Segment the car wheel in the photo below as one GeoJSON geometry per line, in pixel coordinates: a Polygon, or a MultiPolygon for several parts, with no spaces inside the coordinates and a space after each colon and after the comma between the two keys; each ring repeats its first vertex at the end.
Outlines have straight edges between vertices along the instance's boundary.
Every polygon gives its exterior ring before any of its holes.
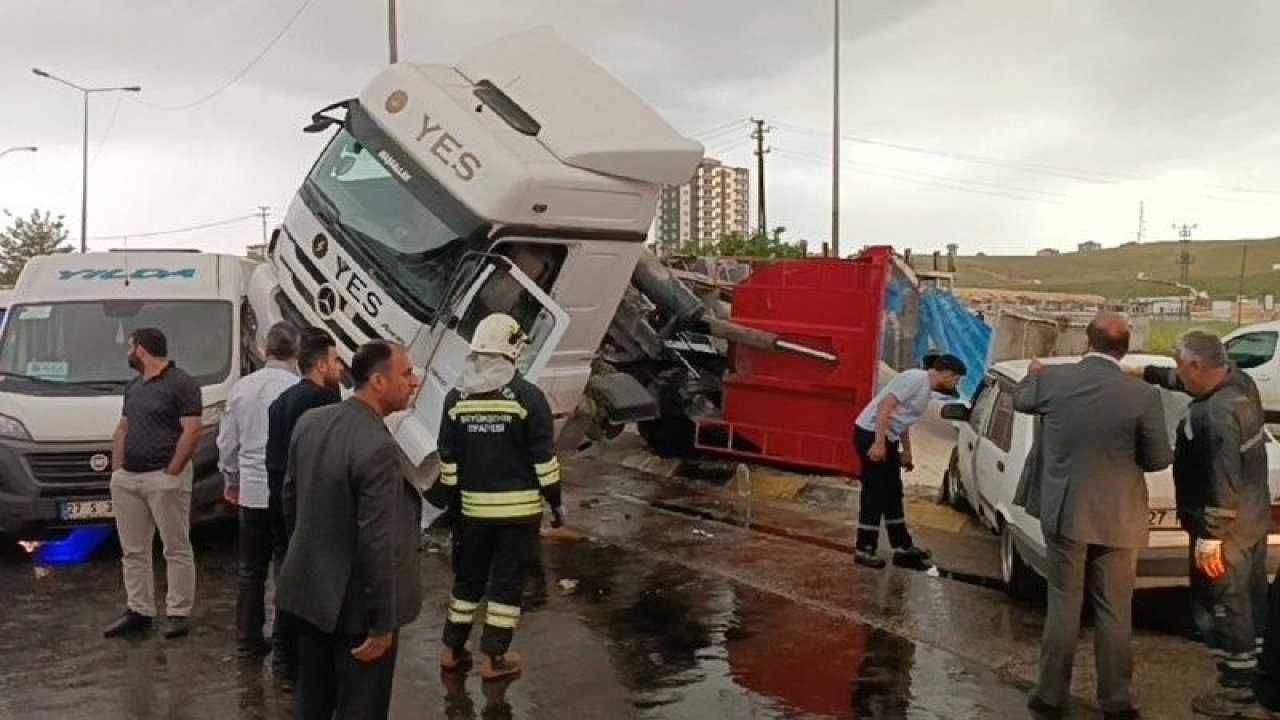
{"type": "Polygon", "coordinates": [[[1011,525],[1001,518],[1000,525],[1000,546],[1001,576],[1007,595],[1016,600],[1029,600],[1037,598],[1043,592],[1044,582],[1031,566],[1026,563],[1020,555],[1011,525]]]}
{"type": "Polygon", "coordinates": [[[970,505],[965,495],[960,479],[958,454],[954,449],[951,458],[944,475],[942,485],[942,498],[944,502],[960,512],[969,512],[970,505]]]}

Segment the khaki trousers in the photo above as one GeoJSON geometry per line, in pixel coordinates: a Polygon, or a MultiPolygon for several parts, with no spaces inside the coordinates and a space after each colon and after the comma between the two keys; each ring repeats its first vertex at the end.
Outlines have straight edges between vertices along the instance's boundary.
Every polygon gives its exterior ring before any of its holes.
{"type": "Polygon", "coordinates": [[[122,552],[122,568],[128,608],[149,618],[156,615],[152,561],[154,536],[158,528],[162,540],[167,574],[167,617],[185,617],[190,615],[195,595],[196,571],[189,534],[192,485],[192,470],[190,463],[179,476],[171,476],[162,471],[137,473],[120,470],[113,473],[110,485],[113,509],[122,552]]]}

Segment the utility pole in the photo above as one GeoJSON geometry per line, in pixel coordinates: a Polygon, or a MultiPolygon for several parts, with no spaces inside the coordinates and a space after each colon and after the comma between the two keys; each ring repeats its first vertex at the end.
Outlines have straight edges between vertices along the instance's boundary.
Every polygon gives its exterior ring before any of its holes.
{"type": "Polygon", "coordinates": [[[1143,240],[1145,232],[1145,224],[1144,201],[1140,201],[1138,223],[1136,237],[1136,241],[1139,245],[1143,240]]]}
{"type": "Polygon", "coordinates": [[[840,101],[840,84],[839,79],[840,57],[840,17],[839,8],[841,0],[833,0],[834,10],[833,35],[833,112],[832,189],[832,220],[831,239],[832,257],[840,258],[840,248],[839,243],[840,225],[839,210],[840,202],[839,179],[840,121],[839,117],[840,101]]]}
{"type": "Polygon", "coordinates": [[[262,240],[264,247],[268,242],[268,222],[269,206],[258,206],[258,213],[261,220],[262,236],[262,240]]]}
{"type": "Polygon", "coordinates": [[[397,17],[397,0],[388,0],[388,25],[389,47],[389,60],[390,64],[394,64],[398,62],[398,40],[397,17]]]}
{"type": "Polygon", "coordinates": [[[764,146],[764,136],[770,131],[765,126],[765,121],[752,118],[752,123],[756,126],[751,136],[756,142],[755,154],[757,158],[758,212],[758,234],[768,237],[768,227],[766,217],[765,174],[765,164],[764,157],[771,149],[764,146]]]}
{"type": "MultiPolygon", "coordinates": [[[[1190,267],[1194,262],[1194,258],[1190,252],[1190,246],[1193,230],[1197,229],[1197,224],[1188,225],[1184,223],[1180,225],[1174,224],[1173,228],[1179,230],[1180,244],[1180,251],[1176,262],[1180,267],[1180,282],[1184,285],[1189,285],[1189,273],[1190,267]]],[[[1184,297],[1184,317],[1190,317],[1190,307],[1187,301],[1184,297]]]]}
{"type": "Polygon", "coordinates": [[[1242,326],[1242,312],[1244,296],[1244,287],[1247,262],[1248,245],[1242,247],[1242,258],[1240,270],[1237,299],[1237,327],[1242,326]]]}

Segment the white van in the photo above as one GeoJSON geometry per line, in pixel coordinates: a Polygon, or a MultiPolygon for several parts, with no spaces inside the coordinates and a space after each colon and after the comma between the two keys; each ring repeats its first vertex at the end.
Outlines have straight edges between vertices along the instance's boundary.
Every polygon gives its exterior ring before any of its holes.
{"type": "Polygon", "coordinates": [[[5,315],[12,298],[12,290],[10,289],[0,288],[0,328],[2,328],[5,315]]]}
{"type": "Polygon", "coordinates": [[[18,278],[0,338],[0,535],[24,538],[41,537],[52,529],[90,522],[109,522],[112,514],[109,492],[111,438],[121,415],[123,388],[135,375],[126,362],[128,336],[136,328],[156,327],[167,335],[171,359],[201,384],[204,406],[202,435],[194,458],[193,515],[199,516],[219,502],[222,481],[217,469],[216,431],[224,401],[249,360],[241,348],[242,322],[247,322],[244,297],[251,268],[248,260],[232,256],[191,252],[157,251],[50,255],[32,259],[18,278]]]}
{"type": "MultiPolygon", "coordinates": [[[[957,444],[944,480],[944,495],[955,505],[973,510],[985,526],[1000,535],[1002,581],[1014,597],[1033,595],[1045,573],[1045,544],[1040,523],[1012,501],[1032,444],[1034,417],[1014,411],[1014,388],[1027,375],[1028,359],[996,363],[989,369],[971,409],[963,405],[946,405],[941,414],[958,428],[957,444]]],[[[1189,535],[1179,527],[1171,469],[1147,474],[1150,531],[1148,545],[1139,556],[1138,587],[1178,586],[1188,584],[1189,535]]],[[[1191,398],[1186,394],[1160,389],[1171,446],[1175,443],[1177,426],[1185,414],[1191,398]]],[[[1280,491],[1280,445],[1268,433],[1267,452],[1274,518],[1280,491]]],[[[1175,365],[1170,357],[1147,355],[1128,355],[1123,362],[1124,366],[1175,365]]],[[[1271,570],[1280,560],[1280,533],[1269,536],[1271,570]]],[[[1043,359],[1044,364],[1076,363],[1080,356],[1043,359]]]]}
{"type": "Polygon", "coordinates": [[[1240,328],[1224,337],[1224,343],[1229,358],[1240,368],[1250,375],[1257,385],[1268,422],[1280,422],[1280,354],[1276,353],[1280,338],[1280,322],[1266,322],[1240,328]]]}

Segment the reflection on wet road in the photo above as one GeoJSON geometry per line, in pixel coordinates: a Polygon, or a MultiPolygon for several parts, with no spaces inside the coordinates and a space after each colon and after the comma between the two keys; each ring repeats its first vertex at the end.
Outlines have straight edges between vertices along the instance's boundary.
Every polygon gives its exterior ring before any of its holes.
{"type": "MultiPolygon", "coordinates": [[[[640,553],[595,543],[549,545],[545,552],[546,600],[527,615],[516,644],[531,664],[524,677],[508,686],[483,683],[474,674],[461,682],[443,682],[435,664],[441,611],[447,599],[446,563],[439,555],[424,555],[429,599],[421,619],[404,632],[393,717],[420,718],[726,718],[903,717],[909,710],[912,717],[1000,717],[1020,706],[1021,695],[984,669],[934,649],[916,647],[902,637],[640,553]],[[572,593],[564,592],[560,579],[578,580],[572,593]]],[[[99,629],[121,610],[118,564],[110,547],[80,566],[39,569],[13,558],[0,569],[4,602],[0,610],[0,705],[15,718],[281,718],[289,715],[290,696],[277,689],[269,664],[235,659],[231,639],[235,582],[232,530],[224,526],[196,531],[201,574],[196,633],[182,641],[164,641],[157,633],[132,641],[103,641],[99,629]]]]}

